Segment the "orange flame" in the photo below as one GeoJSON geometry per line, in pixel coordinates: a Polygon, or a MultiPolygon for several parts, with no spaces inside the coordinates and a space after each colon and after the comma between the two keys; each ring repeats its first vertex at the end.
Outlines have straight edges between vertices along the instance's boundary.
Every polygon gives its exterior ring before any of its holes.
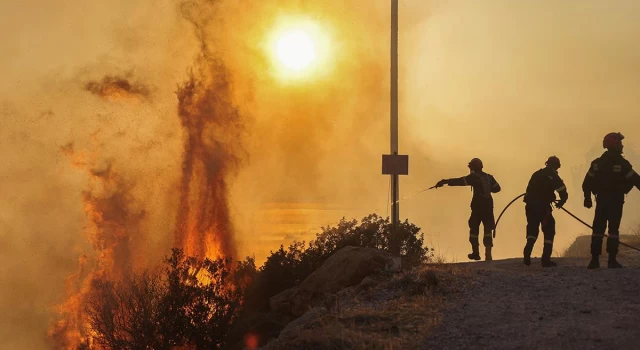
{"type": "MultiPolygon", "coordinates": [[[[180,182],[180,196],[173,247],[183,248],[185,255],[200,258],[235,257],[236,250],[228,202],[230,178],[234,175],[241,158],[240,140],[244,129],[239,113],[231,101],[231,85],[228,79],[226,67],[208,51],[204,36],[198,35],[203,50],[197,58],[191,78],[178,89],[178,114],[185,133],[182,174],[180,182]]],[[[141,223],[144,218],[144,212],[132,212],[130,206],[132,185],[109,165],[101,168],[96,167],[98,156],[76,153],[72,143],[60,150],[69,157],[72,164],[86,171],[89,175],[91,188],[83,194],[84,207],[88,223],[85,233],[93,246],[94,252],[92,256],[81,261],[80,272],[68,278],[67,300],[57,308],[61,319],[51,327],[50,337],[59,348],[74,349],[81,345],[93,348],[91,331],[83,311],[95,281],[104,279],[119,280],[142,264],[141,258],[134,255],[139,251],[131,239],[141,234],[141,223]]],[[[108,76],[100,81],[89,82],[85,87],[87,91],[108,101],[127,99],[149,100],[150,92],[145,85],[134,83],[125,78],[108,76]]],[[[201,24],[186,16],[199,31],[201,24]]]]}
{"type": "Polygon", "coordinates": [[[198,81],[193,75],[178,91],[179,109],[179,116],[186,135],[181,184],[181,195],[175,237],[175,246],[184,248],[187,255],[203,258],[215,258],[221,256],[235,256],[235,242],[232,235],[233,231],[227,199],[229,195],[228,181],[240,160],[239,140],[243,131],[238,112],[231,102],[229,83],[224,73],[224,67],[201,62],[198,81]]]}
{"type": "Polygon", "coordinates": [[[60,319],[52,325],[49,331],[49,336],[58,348],[67,349],[76,349],[81,346],[95,348],[92,344],[92,333],[84,314],[84,308],[94,281],[105,279],[119,279],[132,271],[138,261],[132,258],[130,236],[138,232],[141,221],[144,217],[144,213],[133,213],[128,210],[130,186],[119,175],[115,173],[110,165],[100,170],[87,170],[86,166],[92,165],[96,162],[87,162],[88,156],[75,154],[73,143],[63,147],[62,151],[69,157],[73,165],[82,167],[89,173],[91,190],[85,191],[83,195],[84,209],[88,222],[85,232],[95,251],[94,256],[82,255],[79,260],[79,271],[66,279],[66,301],[56,307],[60,319]],[[76,160],[83,159],[82,163],[76,160]]]}
{"type": "MultiPolygon", "coordinates": [[[[180,118],[186,134],[178,215],[174,240],[174,247],[182,248],[187,256],[215,258],[222,256],[229,257],[235,255],[235,247],[228,203],[228,179],[234,172],[239,160],[237,145],[242,128],[238,122],[238,113],[230,103],[228,82],[217,67],[206,66],[201,75],[206,81],[197,81],[193,76],[178,92],[180,118]]],[[[67,300],[56,308],[61,319],[52,326],[49,334],[57,348],[75,349],[81,346],[92,348],[92,332],[84,314],[84,308],[92,291],[93,282],[100,280],[120,280],[143,263],[134,253],[143,251],[134,246],[132,239],[141,234],[141,223],[144,218],[144,212],[133,212],[130,207],[132,186],[109,164],[105,167],[97,167],[97,155],[76,152],[72,143],[61,148],[73,165],[86,171],[90,180],[90,190],[83,193],[84,209],[88,222],[85,233],[94,250],[94,255],[81,259],[80,272],[68,278],[67,300]]]]}

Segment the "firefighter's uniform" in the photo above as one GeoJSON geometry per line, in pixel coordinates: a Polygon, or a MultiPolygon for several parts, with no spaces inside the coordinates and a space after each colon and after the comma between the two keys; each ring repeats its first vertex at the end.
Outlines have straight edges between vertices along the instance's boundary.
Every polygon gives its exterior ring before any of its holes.
{"type": "Polygon", "coordinates": [[[557,170],[548,164],[548,166],[535,172],[532,176],[528,184],[524,200],[526,204],[525,208],[527,221],[526,234],[527,241],[524,250],[524,263],[529,266],[531,253],[539,234],[539,227],[541,226],[544,237],[544,241],[543,252],[541,262],[544,267],[555,266],[550,260],[553,248],[553,244],[555,235],[555,220],[552,213],[552,204],[556,199],[555,191],[559,193],[560,199],[557,206],[561,207],[568,199],[568,195],[566,187],[563,181],[558,174],[557,170]]]}
{"type": "Polygon", "coordinates": [[[622,155],[620,151],[612,150],[607,150],[603,155],[592,162],[589,170],[586,175],[582,186],[585,198],[585,206],[591,202],[591,194],[595,194],[596,206],[593,224],[591,247],[592,261],[588,268],[599,268],[598,258],[601,254],[604,235],[607,227],[609,235],[606,250],[609,256],[609,268],[623,267],[616,260],[619,243],[619,228],[621,221],[626,194],[635,186],[640,189],[640,177],[633,169],[631,164],[622,155]]]}
{"type": "Polygon", "coordinates": [[[495,226],[495,222],[493,210],[493,199],[491,194],[499,192],[501,190],[500,186],[493,176],[480,170],[477,170],[468,175],[463,177],[444,180],[441,182],[452,186],[471,186],[473,191],[473,195],[471,203],[471,215],[468,221],[470,230],[469,237],[469,241],[472,247],[472,254],[469,254],[469,258],[475,260],[480,260],[479,249],[479,239],[480,225],[482,222],[484,230],[483,244],[486,248],[486,260],[491,260],[491,247],[493,247],[492,231],[495,226]]]}

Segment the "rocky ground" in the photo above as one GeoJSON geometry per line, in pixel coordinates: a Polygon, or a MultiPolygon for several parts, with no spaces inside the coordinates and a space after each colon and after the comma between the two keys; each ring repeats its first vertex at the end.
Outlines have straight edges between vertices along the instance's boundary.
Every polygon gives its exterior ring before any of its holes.
{"type": "MultiPolygon", "coordinates": [[[[588,259],[577,257],[554,258],[559,266],[552,268],[541,268],[539,259],[533,259],[531,266],[525,266],[520,258],[495,261],[451,264],[439,264],[401,273],[385,272],[374,273],[363,279],[357,284],[330,294],[285,327],[278,338],[267,345],[266,349],[634,349],[640,348],[640,253],[628,250],[621,253],[620,260],[626,267],[622,269],[607,269],[606,256],[601,259],[600,270],[587,270],[588,259]]],[[[334,279],[330,269],[326,269],[320,281],[334,279]]],[[[573,247],[573,252],[581,252],[586,247],[573,247]]],[[[284,305],[292,306],[294,298],[284,305]]]]}
{"type": "Polygon", "coordinates": [[[640,255],[629,252],[619,259],[627,267],[623,269],[606,269],[606,259],[602,258],[600,270],[587,270],[588,258],[558,258],[559,267],[542,269],[538,260],[534,260],[531,267],[524,266],[519,258],[485,263],[471,263],[459,264],[459,268],[468,269],[468,279],[459,279],[456,283],[460,292],[448,296],[443,309],[441,322],[421,344],[419,348],[432,349],[640,349],[640,255]]]}
{"type": "Polygon", "coordinates": [[[274,312],[298,316],[280,332],[278,338],[270,342],[264,349],[409,349],[418,347],[420,342],[439,322],[444,295],[448,294],[459,269],[451,266],[430,266],[403,272],[380,271],[369,267],[387,255],[373,249],[347,247],[335,254],[299,286],[283,292],[271,299],[271,308],[274,312]]]}

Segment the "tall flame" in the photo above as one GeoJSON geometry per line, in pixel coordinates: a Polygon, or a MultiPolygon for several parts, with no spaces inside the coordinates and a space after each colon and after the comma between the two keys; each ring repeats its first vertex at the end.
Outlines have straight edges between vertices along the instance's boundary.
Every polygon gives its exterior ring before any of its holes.
{"type": "MultiPolygon", "coordinates": [[[[179,203],[174,240],[174,247],[182,248],[186,255],[202,258],[236,255],[228,202],[228,182],[239,162],[238,145],[242,128],[237,111],[229,100],[229,84],[224,74],[223,66],[200,60],[198,79],[193,75],[178,91],[178,113],[185,132],[185,138],[179,203]]],[[[75,151],[72,143],[63,147],[62,151],[69,156],[72,164],[86,170],[90,179],[90,190],[83,193],[84,209],[88,222],[85,233],[95,252],[91,258],[85,256],[80,260],[80,271],[67,279],[67,300],[57,308],[61,319],[51,327],[49,335],[58,348],[73,349],[85,346],[93,349],[91,331],[84,313],[84,308],[96,280],[119,280],[142,265],[141,247],[134,244],[145,240],[135,239],[144,236],[140,226],[145,216],[142,210],[137,212],[129,206],[134,202],[130,195],[133,185],[115,171],[111,163],[101,168],[96,166],[98,156],[90,156],[75,151]]]]}
{"type": "Polygon", "coordinates": [[[229,209],[229,182],[239,164],[243,150],[241,141],[244,125],[240,113],[232,101],[232,88],[227,67],[208,44],[210,30],[206,27],[216,13],[215,4],[210,3],[200,6],[196,3],[185,3],[181,8],[183,17],[193,25],[201,50],[195,61],[189,79],[177,90],[178,104],[178,115],[185,134],[179,205],[174,246],[184,248],[186,255],[202,258],[206,257],[215,258],[221,256],[235,256],[236,249],[229,209]],[[212,9],[214,13],[203,14],[212,9]]]}
{"type": "MultiPolygon", "coordinates": [[[[187,256],[202,258],[233,257],[236,252],[228,200],[229,182],[234,175],[242,155],[241,141],[243,126],[239,112],[232,103],[231,88],[226,66],[209,51],[200,21],[182,13],[196,27],[197,37],[201,42],[201,53],[197,56],[190,78],[177,90],[178,114],[184,133],[184,147],[180,180],[179,202],[173,247],[182,248],[187,256]]],[[[84,309],[96,281],[121,279],[139,268],[147,267],[142,257],[147,232],[141,232],[145,210],[132,208],[133,199],[131,195],[134,185],[119,173],[110,162],[107,166],[97,167],[99,158],[96,154],[86,155],[75,151],[71,143],[61,149],[68,155],[72,164],[86,171],[90,179],[90,190],[83,194],[85,212],[88,222],[85,232],[95,252],[91,257],[81,259],[79,272],[67,279],[67,300],[57,308],[61,319],[51,327],[50,336],[58,348],[75,349],[81,346],[92,348],[92,331],[88,325],[84,309]]],[[[113,103],[120,101],[123,94],[144,101],[149,101],[146,86],[107,77],[86,86],[88,91],[113,103]]]]}
{"type": "Polygon", "coordinates": [[[91,333],[84,315],[84,306],[94,281],[100,279],[119,279],[128,274],[140,264],[140,260],[134,259],[132,252],[132,236],[139,234],[144,212],[136,212],[129,207],[131,186],[115,172],[110,164],[99,170],[95,170],[95,162],[86,163],[87,156],[74,151],[73,145],[69,144],[61,150],[71,158],[73,164],[83,167],[89,173],[90,189],[83,193],[84,210],[88,220],[84,231],[96,253],[91,257],[81,256],[79,263],[79,271],[66,280],[67,298],[65,302],[57,307],[61,319],[54,324],[49,334],[57,347],[67,349],[76,349],[80,346],[89,346],[91,342],[91,333]]]}
{"type": "Polygon", "coordinates": [[[185,146],[182,171],[180,203],[176,227],[175,246],[184,248],[186,254],[202,258],[206,257],[231,256],[235,255],[235,244],[232,234],[233,230],[227,200],[229,195],[228,180],[239,161],[238,152],[238,141],[241,136],[241,126],[238,112],[229,101],[229,84],[224,75],[222,67],[203,64],[200,67],[199,81],[192,75],[189,81],[182,86],[177,93],[179,102],[179,116],[185,132],[185,146]]]}

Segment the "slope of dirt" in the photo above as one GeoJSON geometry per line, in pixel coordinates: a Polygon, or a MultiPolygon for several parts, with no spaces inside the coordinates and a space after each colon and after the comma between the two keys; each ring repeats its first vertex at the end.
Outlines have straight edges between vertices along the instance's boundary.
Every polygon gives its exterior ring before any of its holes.
{"type": "Polygon", "coordinates": [[[606,257],[601,257],[601,268],[597,270],[587,270],[588,258],[556,258],[559,267],[542,269],[539,259],[534,259],[530,267],[524,266],[520,258],[500,261],[456,264],[461,269],[467,270],[468,276],[457,280],[459,293],[447,295],[440,324],[423,340],[420,348],[426,349],[640,349],[640,254],[627,252],[619,260],[627,267],[623,269],[606,269],[606,257]]]}

